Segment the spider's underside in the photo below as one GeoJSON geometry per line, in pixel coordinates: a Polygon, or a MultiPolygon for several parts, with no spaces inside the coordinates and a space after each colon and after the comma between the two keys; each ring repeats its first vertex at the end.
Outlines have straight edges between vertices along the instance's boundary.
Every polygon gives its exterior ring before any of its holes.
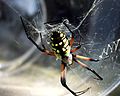
{"type": "MultiPolygon", "coordinates": [[[[100,60],[96,59],[94,59],[87,57],[82,56],[74,54],[74,52],[78,50],[81,46],[82,45],[77,45],[79,46],[73,49],[71,49],[72,46],[74,42],[74,32],[69,28],[68,23],[65,19],[62,23],[69,31],[69,33],[70,31],[72,35],[70,39],[70,41],[67,37],[65,33],[58,29],[57,30],[53,30],[50,36],[50,44],[52,48],[52,51],[47,50],[42,41],[42,36],[40,32],[41,42],[41,44],[43,48],[42,48],[38,45],[36,43],[31,37],[27,29],[26,23],[27,21],[22,17],[20,17],[26,34],[28,39],[41,51],[47,54],[47,55],[54,56],[57,58],[59,58],[61,61],[61,84],[75,96],[78,96],[85,93],[85,92],[90,89],[88,88],[84,90],[79,92],[75,92],[69,88],[67,84],[66,83],[66,73],[67,65],[70,64],[70,65],[74,63],[72,62],[76,62],[84,68],[85,68],[95,74],[98,77],[95,79],[99,80],[103,80],[103,78],[97,74],[94,70],[90,68],[85,64],[78,60],[77,58],[88,61],[92,61],[96,62],[100,60]]],[[[36,27],[31,26],[33,30],[34,31],[38,31],[34,28],[36,27]]],[[[28,23],[27,24],[31,25],[32,24],[28,23]]]]}

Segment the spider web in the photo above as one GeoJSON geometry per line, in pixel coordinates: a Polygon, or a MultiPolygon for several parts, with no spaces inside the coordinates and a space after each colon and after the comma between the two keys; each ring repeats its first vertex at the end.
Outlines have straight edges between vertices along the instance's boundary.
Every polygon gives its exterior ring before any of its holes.
{"type": "MultiPolygon", "coordinates": [[[[81,43],[84,44],[81,48],[77,53],[78,54],[94,58],[100,59],[100,62],[96,63],[92,62],[84,62],[92,68],[96,70],[103,78],[104,79],[102,82],[96,81],[93,78],[89,77],[94,75],[83,69],[78,66],[74,68],[72,68],[72,73],[70,70],[68,73],[68,84],[79,91],[80,90],[86,89],[88,87],[92,87],[84,96],[102,96],[106,95],[110,92],[115,88],[115,85],[118,85],[120,80],[120,34],[119,30],[120,28],[120,20],[119,22],[120,13],[119,8],[120,10],[120,1],[116,0],[95,0],[93,3],[92,7],[90,9],[86,14],[82,20],[79,24],[79,25],[74,28],[71,29],[75,32],[78,28],[80,31],[80,33],[83,37],[85,39],[82,39],[81,43]],[[88,24],[89,26],[86,31],[86,27],[88,24]],[[81,31],[81,27],[83,27],[84,30],[81,31]],[[84,21],[89,20],[87,23],[84,21]],[[74,74],[74,75],[71,74],[75,73],[74,74]]],[[[38,33],[41,32],[43,33],[43,35],[47,33],[45,33],[46,31],[44,27],[43,27],[42,31],[41,31],[41,25],[43,25],[37,20],[40,18],[39,16],[35,16],[32,23],[33,23],[33,25],[29,24],[27,25],[34,26],[38,29],[39,29],[38,33]]],[[[79,37],[81,37],[77,34],[75,38],[77,42],[79,37]]],[[[37,40],[36,39],[36,34],[31,35],[37,40]]]]}
{"type": "MultiPolygon", "coordinates": [[[[80,35],[78,35],[79,32],[75,34],[75,40],[77,43],[81,34],[83,37],[81,44],[83,44],[79,52],[80,55],[82,55],[93,58],[100,59],[100,62],[96,63],[92,62],[86,62],[82,61],[85,63],[96,71],[105,79],[102,82],[96,81],[95,82],[93,78],[90,77],[95,75],[93,74],[92,74],[84,69],[80,68],[79,66],[72,68],[70,66],[71,71],[68,72],[68,77],[66,78],[69,78],[68,84],[75,89],[80,90],[86,89],[88,87],[92,87],[85,95],[87,96],[89,93],[89,96],[99,96],[99,95],[103,96],[103,94],[106,95],[115,88],[114,86],[119,83],[120,77],[120,69],[119,71],[120,65],[120,51],[120,43],[119,45],[120,40],[120,36],[119,27],[120,29],[119,20],[119,4],[120,2],[115,0],[95,0],[93,3],[92,7],[90,9],[86,14],[82,20],[79,24],[79,25],[72,29],[75,33],[78,28],[80,31],[80,35]],[[85,27],[85,28],[81,33],[81,27],[85,27]],[[87,31],[85,26],[88,26],[89,24],[87,31]],[[88,22],[87,23],[84,21],[88,20],[88,22]],[[73,74],[78,74],[76,75],[71,75],[73,74]]],[[[46,32],[49,31],[45,29],[44,34],[45,30],[46,32]]]]}

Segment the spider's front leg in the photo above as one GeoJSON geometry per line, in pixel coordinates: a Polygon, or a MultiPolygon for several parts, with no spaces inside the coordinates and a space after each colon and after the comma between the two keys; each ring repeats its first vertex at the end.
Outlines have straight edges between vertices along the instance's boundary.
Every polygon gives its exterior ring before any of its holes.
{"type": "MultiPolygon", "coordinates": [[[[74,42],[74,33],[69,27],[66,22],[68,21],[66,20],[64,20],[63,23],[68,29],[72,35],[71,39],[70,40],[70,46],[72,46],[74,42]]],[[[79,45],[77,47],[70,51],[72,53],[76,51],[80,48],[81,48],[81,44],[79,42],[79,45]]]]}
{"type": "Polygon", "coordinates": [[[75,96],[79,96],[83,94],[89,90],[91,88],[88,88],[84,90],[79,92],[75,92],[69,88],[67,84],[66,83],[66,77],[65,79],[66,75],[66,68],[67,68],[65,63],[63,62],[62,61],[61,68],[61,84],[68,90],[75,96]]]}
{"type": "Polygon", "coordinates": [[[73,32],[69,27],[67,23],[68,22],[69,22],[66,18],[63,22],[64,26],[65,25],[72,35],[70,42],[70,46],[72,46],[74,42],[74,33],[73,32]]]}
{"type": "Polygon", "coordinates": [[[22,17],[20,16],[21,21],[23,26],[28,39],[42,52],[47,53],[45,54],[55,56],[54,53],[55,52],[50,52],[50,51],[46,49],[43,43],[42,36],[40,32],[41,43],[43,48],[40,47],[31,37],[29,33],[29,31],[33,31],[37,32],[38,30],[31,24],[29,23],[31,22],[29,22],[22,17]]]}

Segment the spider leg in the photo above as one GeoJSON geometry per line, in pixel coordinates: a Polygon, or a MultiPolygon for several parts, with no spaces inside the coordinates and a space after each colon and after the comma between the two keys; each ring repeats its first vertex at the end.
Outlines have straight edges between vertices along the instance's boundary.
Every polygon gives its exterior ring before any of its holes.
{"type": "Polygon", "coordinates": [[[63,86],[68,90],[75,96],[79,96],[83,94],[89,90],[91,88],[88,88],[84,90],[79,92],[75,92],[70,89],[66,83],[66,77],[65,79],[66,75],[66,68],[67,68],[65,63],[63,62],[62,61],[61,68],[61,82],[62,86],[63,86]]]}
{"type": "Polygon", "coordinates": [[[72,46],[74,42],[74,33],[73,32],[69,27],[66,22],[68,21],[64,20],[63,23],[71,33],[72,35],[70,42],[70,46],[72,46]]]}
{"type": "Polygon", "coordinates": [[[74,35],[72,33],[72,36],[70,40],[70,46],[72,46],[74,42],[74,35]]]}
{"type": "Polygon", "coordinates": [[[44,49],[45,50],[46,49],[43,43],[42,34],[40,33],[41,42],[42,46],[44,49]]]}
{"type": "MultiPolygon", "coordinates": [[[[63,23],[68,29],[70,32],[71,32],[72,36],[70,40],[70,46],[72,46],[74,42],[74,33],[69,27],[66,22],[68,21],[64,20],[63,23]]],[[[81,46],[80,42],[79,45],[79,46],[70,51],[72,53],[78,50],[81,46]]]]}
{"type": "Polygon", "coordinates": [[[51,51],[47,50],[43,43],[42,34],[40,33],[41,42],[42,46],[43,47],[46,54],[49,55],[55,56],[54,52],[49,52],[51,51]]]}
{"type": "Polygon", "coordinates": [[[33,30],[31,31],[37,31],[35,32],[39,31],[33,26],[31,25],[33,24],[31,24],[26,20],[20,16],[21,21],[23,26],[28,39],[42,52],[46,53],[46,54],[54,56],[54,53],[49,51],[50,50],[46,50],[45,46],[44,46],[41,33],[40,34],[42,46],[44,48],[42,48],[39,46],[38,45],[31,37],[31,35],[30,37],[28,30],[29,32],[28,28],[32,29],[29,31],[33,30]]]}
{"type": "Polygon", "coordinates": [[[72,59],[83,67],[95,74],[95,75],[98,77],[93,79],[102,80],[104,79],[99,75],[98,76],[98,72],[97,74],[93,69],[89,68],[86,64],[83,63],[78,60],[77,60],[74,58],[72,59]]]}
{"type": "Polygon", "coordinates": [[[98,62],[100,60],[96,59],[95,59],[83,56],[73,54],[73,57],[78,58],[83,60],[90,61],[98,62]]]}
{"type": "Polygon", "coordinates": [[[80,45],[70,51],[71,53],[75,52],[82,47],[80,46],[82,45],[78,44],[80,45]]]}

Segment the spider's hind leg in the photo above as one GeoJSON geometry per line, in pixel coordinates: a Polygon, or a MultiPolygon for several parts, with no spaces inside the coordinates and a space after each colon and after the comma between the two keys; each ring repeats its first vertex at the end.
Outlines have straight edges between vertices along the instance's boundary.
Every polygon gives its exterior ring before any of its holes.
{"type": "Polygon", "coordinates": [[[82,91],[76,92],[75,92],[69,88],[67,84],[66,83],[66,77],[65,79],[66,75],[66,67],[67,69],[66,64],[63,63],[65,62],[62,62],[61,67],[61,82],[62,86],[63,86],[68,90],[75,96],[79,96],[87,92],[90,88],[90,87],[82,91]]]}

